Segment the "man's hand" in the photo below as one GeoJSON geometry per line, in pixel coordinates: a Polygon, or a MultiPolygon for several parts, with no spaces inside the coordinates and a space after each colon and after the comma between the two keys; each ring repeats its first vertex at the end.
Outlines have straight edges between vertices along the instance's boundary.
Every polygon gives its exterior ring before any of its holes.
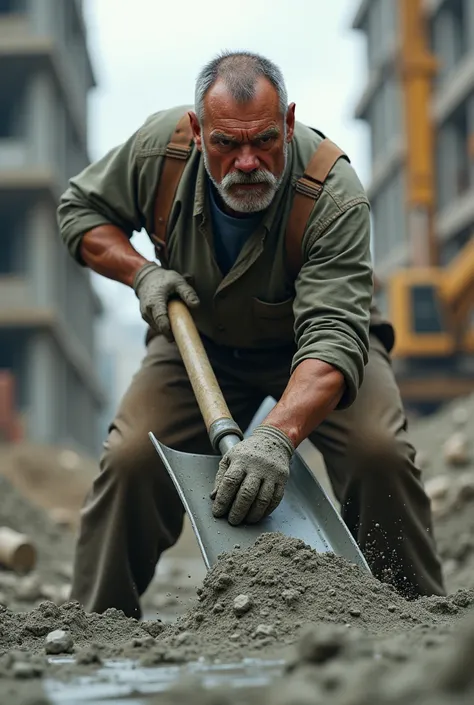
{"type": "Polygon", "coordinates": [[[236,525],[242,522],[255,523],[272,513],[282,500],[289,475],[289,464],[294,451],[294,447],[287,436],[277,428],[269,425],[258,425],[249,438],[243,440],[226,453],[220,461],[214,488],[210,498],[214,500],[212,512],[215,517],[222,517],[228,512],[229,524],[236,525]]]}
{"type": "Polygon", "coordinates": [[[153,262],[149,262],[138,270],[133,281],[133,288],[140,302],[140,311],[143,319],[154,329],[165,336],[170,342],[173,338],[168,313],[168,303],[171,298],[178,295],[188,307],[193,308],[199,304],[199,300],[195,291],[186,281],[184,277],[175,271],[164,269],[153,262]]]}

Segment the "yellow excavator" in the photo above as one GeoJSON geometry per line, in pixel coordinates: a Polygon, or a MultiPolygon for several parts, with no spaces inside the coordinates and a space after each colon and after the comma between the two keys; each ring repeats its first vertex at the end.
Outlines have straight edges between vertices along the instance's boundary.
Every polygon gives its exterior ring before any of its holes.
{"type": "Polygon", "coordinates": [[[388,312],[396,332],[396,342],[393,354],[395,368],[405,402],[421,411],[428,411],[447,400],[474,392],[474,238],[473,236],[448,266],[411,267],[394,272],[385,283],[385,288],[388,312]]]}

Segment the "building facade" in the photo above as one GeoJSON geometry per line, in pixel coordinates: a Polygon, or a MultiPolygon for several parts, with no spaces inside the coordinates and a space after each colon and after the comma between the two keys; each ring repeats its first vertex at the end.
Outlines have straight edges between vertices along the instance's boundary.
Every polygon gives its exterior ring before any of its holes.
{"type": "Polygon", "coordinates": [[[57,444],[67,443],[95,453],[98,443],[98,419],[105,399],[96,368],[95,322],[101,311],[101,304],[92,287],[89,272],[73,262],[60,240],[56,220],[57,203],[69,177],[87,166],[87,96],[95,82],[88,52],[81,2],[72,0],[0,0],[0,369],[10,370],[15,379],[16,403],[21,415],[25,437],[37,442],[57,444]]]}
{"type": "Polygon", "coordinates": [[[394,355],[395,367],[406,399],[416,406],[434,406],[448,399],[474,390],[474,331],[470,314],[474,301],[474,0],[361,0],[353,21],[353,28],[362,32],[366,40],[368,79],[355,111],[355,117],[367,122],[370,128],[371,176],[368,192],[372,206],[374,266],[380,284],[379,303],[395,321],[398,341],[394,355]]]}

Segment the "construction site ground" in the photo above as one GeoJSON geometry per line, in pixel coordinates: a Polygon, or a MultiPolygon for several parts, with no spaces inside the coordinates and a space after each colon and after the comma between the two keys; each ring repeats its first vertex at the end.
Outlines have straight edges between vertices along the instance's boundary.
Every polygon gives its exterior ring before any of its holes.
{"type": "MultiPolygon", "coordinates": [[[[102,615],[88,615],[69,598],[75,532],[81,503],[96,471],[96,463],[68,449],[36,447],[25,444],[0,446],[0,525],[28,535],[38,551],[36,568],[23,576],[0,568],[0,702],[10,705],[42,705],[82,703],[196,703],[200,705],[275,705],[400,705],[474,702],[474,396],[455,402],[434,415],[410,425],[434,512],[435,532],[449,596],[406,601],[392,589],[336,556],[318,554],[297,540],[267,533],[249,550],[233,549],[207,574],[188,521],[179,543],[166,553],[143,600],[144,618],[138,622],[113,609],[102,615]]],[[[301,452],[330,494],[321,457],[306,443],[301,452]]]]}

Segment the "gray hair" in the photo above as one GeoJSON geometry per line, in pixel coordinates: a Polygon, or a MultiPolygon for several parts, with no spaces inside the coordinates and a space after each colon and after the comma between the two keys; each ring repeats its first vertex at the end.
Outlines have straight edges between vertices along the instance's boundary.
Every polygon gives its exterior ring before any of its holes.
{"type": "Polygon", "coordinates": [[[217,80],[221,78],[235,100],[244,103],[254,98],[257,79],[264,76],[275,88],[279,97],[280,108],[282,115],[286,115],[288,107],[288,97],[284,79],[281,71],[273,62],[258,54],[245,51],[224,51],[205,65],[201,70],[197,78],[195,90],[195,110],[199,121],[202,125],[204,114],[204,99],[207,93],[217,80]]]}

